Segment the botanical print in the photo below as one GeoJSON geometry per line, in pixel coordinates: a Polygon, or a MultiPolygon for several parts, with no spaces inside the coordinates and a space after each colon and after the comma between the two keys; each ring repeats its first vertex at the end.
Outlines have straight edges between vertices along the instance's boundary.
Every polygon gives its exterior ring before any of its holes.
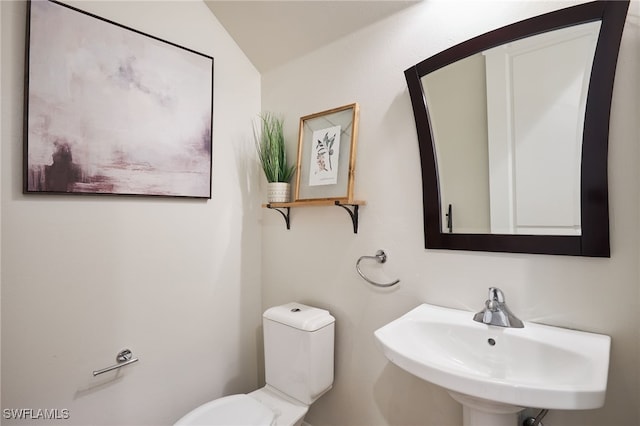
{"type": "Polygon", "coordinates": [[[335,126],[314,131],[312,135],[312,145],[310,163],[309,186],[332,185],[337,183],[338,175],[338,162],[340,143],[341,126],[335,126]]]}
{"type": "Polygon", "coordinates": [[[182,196],[207,198],[211,197],[212,58],[157,39],[52,2],[35,0],[31,2],[27,111],[25,188],[27,192],[97,193],[182,196]]]}

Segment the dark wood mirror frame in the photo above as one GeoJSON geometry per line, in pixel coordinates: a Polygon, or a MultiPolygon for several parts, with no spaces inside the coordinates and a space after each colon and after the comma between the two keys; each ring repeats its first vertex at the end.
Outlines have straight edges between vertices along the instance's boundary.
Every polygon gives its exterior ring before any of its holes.
{"type": "Polygon", "coordinates": [[[413,108],[419,144],[422,170],[425,247],[429,249],[444,249],[605,257],[610,257],[607,163],[609,119],[615,72],[620,43],[629,1],[598,1],[575,6],[541,15],[503,27],[476,37],[441,52],[407,69],[405,75],[413,108]],[[429,73],[461,59],[493,47],[529,36],[596,20],[602,21],[589,84],[584,123],[581,166],[581,221],[582,231],[580,236],[481,234],[463,234],[443,233],[435,148],[421,78],[429,73]]]}

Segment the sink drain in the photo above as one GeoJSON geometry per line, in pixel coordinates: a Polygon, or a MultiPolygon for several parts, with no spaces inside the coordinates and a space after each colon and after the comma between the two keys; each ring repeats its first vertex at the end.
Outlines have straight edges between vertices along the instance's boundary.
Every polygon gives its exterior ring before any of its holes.
{"type": "Polygon", "coordinates": [[[496,342],[493,338],[489,338],[487,341],[487,342],[490,346],[494,346],[496,343],[496,342]]]}

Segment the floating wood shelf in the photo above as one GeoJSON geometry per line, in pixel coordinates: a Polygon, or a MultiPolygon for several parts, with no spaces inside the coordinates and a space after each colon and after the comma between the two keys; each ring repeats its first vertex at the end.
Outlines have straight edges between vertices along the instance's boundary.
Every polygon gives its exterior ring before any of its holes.
{"type": "Polygon", "coordinates": [[[290,209],[294,207],[331,206],[338,206],[346,210],[350,215],[353,225],[354,233],[358,233],[358,228],[359,206],[367,204],[362,200],[345,201],[328,199],[329,200],[306,200],[283,203],[271,203],[263,204],[262,207],[272,209],[278,211],[283,217],[285,221],[287,229],[290,229],[290,209]]]}

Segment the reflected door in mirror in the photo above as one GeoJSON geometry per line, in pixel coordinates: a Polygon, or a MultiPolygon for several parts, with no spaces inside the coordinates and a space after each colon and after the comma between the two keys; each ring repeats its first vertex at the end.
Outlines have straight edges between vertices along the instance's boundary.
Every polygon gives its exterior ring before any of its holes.
{"type": "Polygon", "coordinates": [[[590,75],[601,22],[597,21],[536,35],[498,46],[460,60],[426,75],[422,79],[436,151],[443,219],[450,204],[453,211],[452,230],[446,229],[447,220],[442,220],[443,232],[466,233],[567,235],[580,235],[580,165],[585,108],[590,75]]]}

